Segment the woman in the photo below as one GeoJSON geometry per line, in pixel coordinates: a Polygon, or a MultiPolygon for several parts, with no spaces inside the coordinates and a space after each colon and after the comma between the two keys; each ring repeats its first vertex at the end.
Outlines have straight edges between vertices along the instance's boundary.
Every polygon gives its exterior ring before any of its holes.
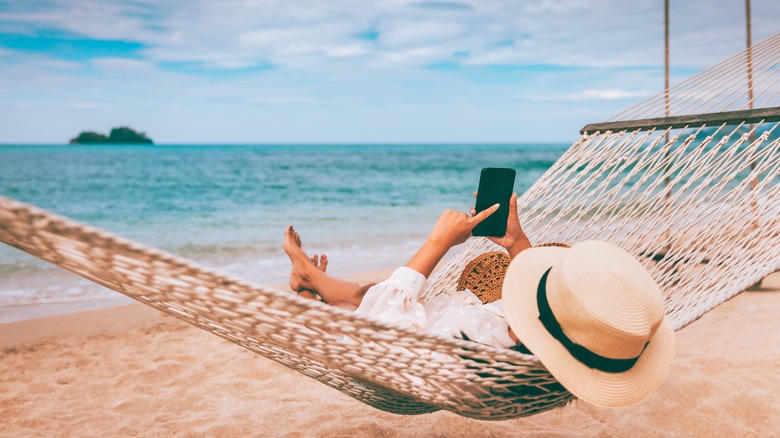
{"type": "MultiPolygon", "coordinates": [[[[469,291],[445,292],[424,303],[419,299],[431,272],[446,252],[469,237],[474,226],[496,211],[498,205],[471,216],[453,211],[443,212],[424,244],[405,266],[397,269],[389,279],[374,285],[362,286],[333,278],[324,272],[324,264],[308,258],[301,248],[299,235],[290,227],[286,229],[284,247],[292,262],[291,288],[312,298],[316,292],[326,302],[377,319],[410,325],[448,336],[460,337],[498,347],[517,346],[519,336],[524,352],[532,352],[562,385],[580,399],[604,407],[626,406],[644,398],[660,385],[670,368],[674,351],[674,332],[665,312],[662,293],[643,265],[627,252],[608,242],[589,240],[567,247],[532,247],[515,212],[509,215],[506,235],[491,240],[505,248],[512,259],[504,279],[501,300],[484,305],[469,291]]],[[[510,211],[517,212],[516,195],[511,195],[510,211]]]]}

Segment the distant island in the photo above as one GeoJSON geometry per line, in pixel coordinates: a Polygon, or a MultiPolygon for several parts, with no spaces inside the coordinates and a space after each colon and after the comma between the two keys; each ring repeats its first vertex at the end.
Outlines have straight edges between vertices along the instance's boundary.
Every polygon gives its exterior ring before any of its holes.
{"type": "Polygon", "coordinates": [[[112,129],[108,136],[100,133],[89,131],[82,132],[76,137],[70,140],[69,144],[154,144],[152,140],[147,137],[145,133],[141,132],[137,132],[128,127],[118,127],[112,129]]]}

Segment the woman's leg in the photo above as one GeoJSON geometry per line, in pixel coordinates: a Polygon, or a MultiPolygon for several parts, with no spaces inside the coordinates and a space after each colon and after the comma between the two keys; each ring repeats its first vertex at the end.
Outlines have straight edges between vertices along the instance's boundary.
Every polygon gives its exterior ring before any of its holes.
{"type": "Polygon", "coordinates": [[[306,290],[313,292],[321,296],[325,302],[330,304],[342,302],[348,303],[358,307],[367,288],[357,284],[338,279],[327,274],[313,264],[311,259],[302,251],[300,235],[289,225],[285,231],[283,247],[293,265],[290,275],[290,287],[293,291],[300,292],[306,290]]]}

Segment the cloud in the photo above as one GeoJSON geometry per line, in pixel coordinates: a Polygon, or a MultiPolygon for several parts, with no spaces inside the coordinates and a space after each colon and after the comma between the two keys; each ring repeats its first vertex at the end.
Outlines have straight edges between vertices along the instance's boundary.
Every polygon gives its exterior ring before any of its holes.
{"type": "Polygon", "coordinates": [[[427,21],[393,20],[385,23],[381,28],[381,35],[379,39],[382,44],[389,49],[406,48],[416,46],[429,46],[433,44],[439,45],[449,49],[449,41],[463,39],[470,30],[466,24],[457,22],[441,21],[427,21]]]}
{"type": "Polygon", "coordinates": [[[253,104],[268,105],[298,105],[303,104],[307,105],[316,104],[326,104],[329,102],[319,99],[315,99],[303,97],[285,96],[266,96],[262,97],[249,99],[248,102],[253,104]]]}
{"type": "Polygon", "coordinates": [[[459,2],[435,1],[423,1],[421,2],[412,3],[407,5],[409,7],[415,8],[432,10],[451,11],[470,11],[474,9],[474,7],[468,4],[459,2]]]}
{"type": "Polygon", "coordinates": [[[655,95],[658,91],[638,91],[615,89],[586,89],[579,92],[568,94],[531,95],[529,100],[546,101],[593,101],[604,100],[606,101],[632,99],[655,95]]]}
{"type": "Polygon", "coordinates": [[[74,101],[63,104],[63,107],[67,109],[80,110],[90,110],[94,111],[107,110],[111,109],[110,105],[103,103],[92,102],[86,101],[74,101]]]}
{"type": "Polygon", "coordinates": [[[388,51],[383,53],[382,60],[387,62],[384,64],[415,64],[419,63],[419,60],[428,60],[436,58],[442,53],[441,50],[435,47],[427,46],[429,47],[418,47],[409,49],[394,51],[388,51]]]}
{"type": "Polygon", "coordinates": [[[113,76],[122,75],[133,75],[142,77],[147,75],[154,74],[159,70],[155,65],[147,61],[143,60],[123,58],[99,58],[90,61],[90,65],[98,71],[106,73],[113,76]]]}
{"type": "Polygon", "coordinates": [[[340,58],[355,57],[363,55],[368,53],[368,50],[365,45],[361,44],[349,44],[351,45],[346,45],[330,47],[326,48],[325,52],[328,56],[336,58],[340,58]]]}

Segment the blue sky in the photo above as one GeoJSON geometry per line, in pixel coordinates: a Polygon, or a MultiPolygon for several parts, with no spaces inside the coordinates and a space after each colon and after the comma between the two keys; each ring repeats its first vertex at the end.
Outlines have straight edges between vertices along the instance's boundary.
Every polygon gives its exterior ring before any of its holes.
{"type": "MultiPolygon", "coordinates": [[[[663,89],[663,1],[491,0],[470,1],[332,0],[265,0],[249,1],[177,0],[157,1],[135,0],[0,0],[0,143],[63,143],[83,130],[105,131],[122,124],[147,132],[157,143],[502,142],[571,142],[584,124],[602,120],[663,89]]],[[[673,84],[745,48],[744,0],[671,2],[673,84]]],[[[780,1],[753,0],[753,38],[755,43],[780,30],[780,1]]]]}

